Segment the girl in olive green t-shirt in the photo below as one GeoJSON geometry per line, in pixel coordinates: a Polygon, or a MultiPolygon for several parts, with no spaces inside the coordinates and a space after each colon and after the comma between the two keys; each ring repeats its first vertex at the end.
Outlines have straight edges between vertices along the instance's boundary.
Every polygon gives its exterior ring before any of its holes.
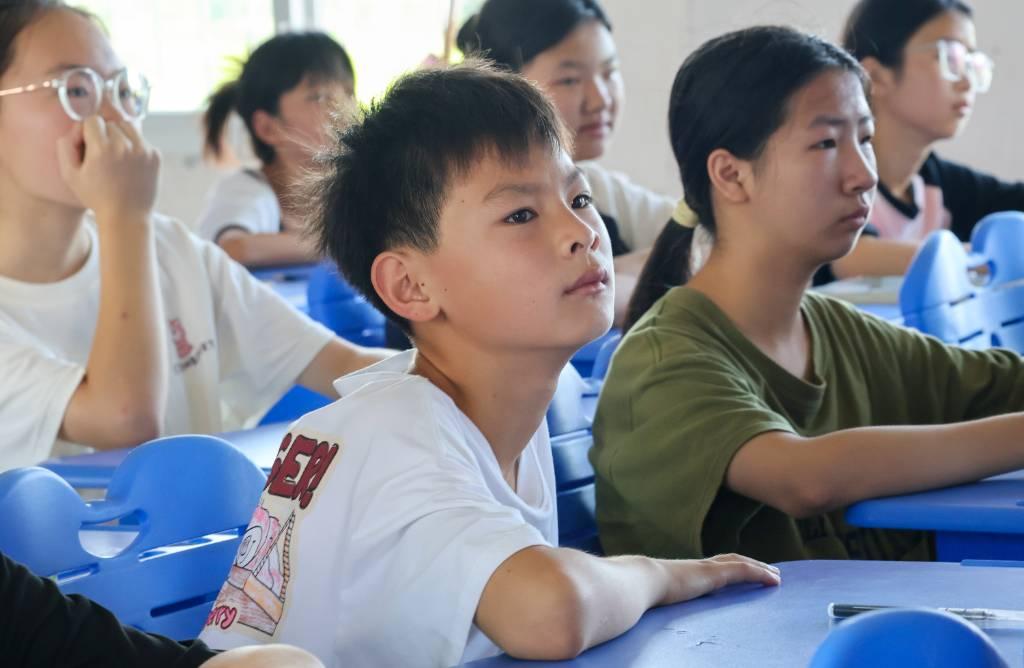
{"type": "Polygon", "coordinates": [[[850,251],[866,223],[877,183],[864,71],[848,54],[816,38],[783,28],[759,27],[725,35],[704,45],[682,65],[671,93],[671,138],[688,204],[714,242],[704,265],[690,278],[691,228],[670,222],[657,240],[631,305],[632,328],[624,338],[607,377],[594,423],[598,518],[603,546],[608,553],[638,552],[667,557],[693,557],[731,550],[769,561],[809,558],[929,558],[931,549],[924,534],[856,529],[843,523],[842,510],[859,500],[964,482],[1024,466],[1024,414],[1024,396],[1024,362],[1010,351],[968,352],[888,324],[829,298],[804,293],[816,269],[850,251]]]}

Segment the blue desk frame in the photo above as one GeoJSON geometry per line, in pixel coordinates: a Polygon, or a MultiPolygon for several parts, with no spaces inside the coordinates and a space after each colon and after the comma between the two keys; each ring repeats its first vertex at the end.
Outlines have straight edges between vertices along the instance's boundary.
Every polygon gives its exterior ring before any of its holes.
{"type": "Polygon", "coordinates": [[[993,559],[1024,560],[1024,469],[964,485],[913,494],[869,500],[855,504],[846,511],[846,520],[855,526],[879,528],[927,530],[935,531],[938,560],[956,562],[966,559],[993,559]]]}

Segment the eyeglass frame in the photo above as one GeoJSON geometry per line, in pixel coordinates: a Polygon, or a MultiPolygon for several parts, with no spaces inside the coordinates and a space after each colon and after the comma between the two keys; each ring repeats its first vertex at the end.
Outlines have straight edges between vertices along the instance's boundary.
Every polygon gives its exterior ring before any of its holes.
{"type": "Polygon", "coordinates": [[[925,44],[918,45],[912,50],[930,50],[934,49],[938,51],[938,60],[940,67],[940,74],[945,81],[956,82],[966,78],[977,93],[985,93],[990,90],[994,76],[995,63],[990,56],[979,50],[973,50],[959,40],[944,38],[925,44]],[[965,50],[964,71],[958,75],[949,68],[948,51],[951,45],[956,45],[965,50]],[[981,59],[987,69],[988,77],[983,88],[977,74],[978,68],[972,62],[976,59],[981,59]]]}
{"type": "Polygon", "coordinates": [[[57,92],[62,108],[66,115],[74,121],[83,121],[86,117],[76,112],[67,96],[67,81],[76,73],[84,72],[94,83],[98,83],[97,89],[100,93],[98,105],[93,113],[97,113],[102,107],[104,97],[109,97],[113,105],[127,120],[138,121],[147,117],[151,88],[148,80],[142,73],[135,73],[145,85],[145,101],[142,111],[137,115],[127,113],[119,97],[115,93],[117,82],[133,72],[127,68],[120,69],[111,78],[105,78],[90,67],[75,67],[64,71],[57,77],[42,82],[20,86],[0,91],[0,97],[40,91],[49,89],[57,92]]]}

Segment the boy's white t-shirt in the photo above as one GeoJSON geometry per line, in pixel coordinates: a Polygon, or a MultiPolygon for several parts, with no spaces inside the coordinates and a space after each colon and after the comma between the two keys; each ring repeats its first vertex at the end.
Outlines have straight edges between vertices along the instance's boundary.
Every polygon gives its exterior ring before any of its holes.
{"type": "Polygon", "coordinates": [[[594,203],[599,211],[615,219],[622,239],[632,251],[650,248],[672,215],[678,200],[645,188],[634,183],[624,174],[609,170],[594,162],[586,161],[578,163],[590,186],[594,203]]]}
{"type": "Polygon", "coordinates": [[[241,169],[226,176],[215,183],[208,195],[197,224],[197,232],[201,238],[215,242],[222,233],[234,227],[252,234],[266,234],[279,233],[281,229],[282,212],[276,195],[262,173],[253,169],[241,169]]]}
{"type": "Polygon", "coordinates": [[[252,643],[291,643],[312,652],[330,668],[361,666],[447,666],[500,653],[498,647],[472,623],[484,586],[498,566],[513,554],[531,545],[558,545],[554,473],[546,423],[541,424],[520,457],[516,493],[503,478],[491,448],[480,431],[444,392],[422,377],[407,373],[414,351],[408,351],[336,381],[335,386],[343,398],[298,420],[289,430],[231,570],[200,637],[212,647],[226,649],[252,643]]]}
{"type": "MultiPolygon", "coordinates": [[[[212,433],[242,426],[244,420],[264,413],[287,389],[334,334],[301,314],[214,245],[200,240],[180,223],[158,215],[153,218],[162,317],[166,332],[169,378],[163,434],[212,433]]],[[[100,294],[99,243],[92,217],[85,222],[92,244],[85,265],[73,275],[55,283],[31,284],[0,277],[0,453],[0,470],[35,464],[53,455],[80,453],[89,449],[57,438],[68,402],[83,378],[98,319],[100,294]]]]}

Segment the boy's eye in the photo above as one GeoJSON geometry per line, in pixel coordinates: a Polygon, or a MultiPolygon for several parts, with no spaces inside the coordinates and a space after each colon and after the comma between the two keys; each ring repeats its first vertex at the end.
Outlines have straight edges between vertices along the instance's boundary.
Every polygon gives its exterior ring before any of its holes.
{"type": "Polygon", "coordinates": [[[593,197],[589,194],[583,193],[575,197],[572,202],[572,208],[579,209],[587,208],[593,204],[593,197]]]}
{"type": "Polygon", "coordinates": [[[837,143],[835,139],[831,138],[823,140],[817,143],[812,146],[813,149],[831,149],[836,147],[837,143]]]}
{"type": "Polygon", "coordinates": [[[560,86],[569,87],[577,85],[582,81],[578,78],[565,78],[555,81],[555,85],[560,86]]]}
{"type": "Polygon", "coordinates": [[[505,218],[505,222],[512,224],[523,224],[528,222],[535,218],[537,214],[532,209],[520,209],[505,218]]]}

